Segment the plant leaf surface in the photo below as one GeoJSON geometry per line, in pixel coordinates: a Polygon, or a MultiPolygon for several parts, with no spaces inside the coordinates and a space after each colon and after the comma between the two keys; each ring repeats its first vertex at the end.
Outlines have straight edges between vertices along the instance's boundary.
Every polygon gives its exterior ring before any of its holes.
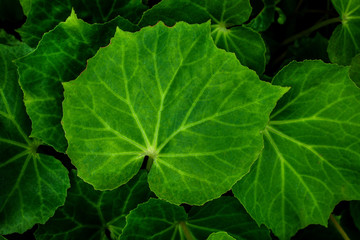
{"type": "Polygon", "coordinates": [[[95,191],[91,185],[84,183],[81,179],[76,176],[76,171],[72,171],[71,176],[71,187],[68,192],[68,196],[64,206],[58,209],[55,215],[46,224],[39,227],[35,234],[37,240],[53,240],[57,239],[61,240],[80,239],[107,239],[105,229],[110,230],[111,239],[116,239],[120,236],[125,225],[125,216],[140,203],[147,201],[150,196],[150,191],[147,182],[147,174],[143,170],[139,174],[127,184],[115,190],[109,191],[95,191]]]}
{"type": "Polygon", "coordinates": [[[71,15],[65,22],[59,24],[55,29],[45,34],[35,51],[24,57],[16,61],[19,68],[20,80],[21,87],[24,92],[24,100],[27,112],[32,120],[32,131],[31,136],[36,137],[40,139],[60,152],[65,152],[67,147],[67,143],[61,123],[62,114],[63,88],[60,82],[64,82],[75,79],[86,67],[86,61],[93,56],[99,48],[107,45],[114,34],[117,26],[125,30],[135,31],[138,28],[123,18],[119,17],[108,23],[104,24],[89,24],[77,18],[73,11],[71,15]]]}
{"type": "Polygon", "coordinates": [[[16,66],[11,61],[28,53],[31,49],[24,44],[14,47],[0,45],[0,92],[1,96],[0,105],[0,154],[1,158],[0,163],[0,187],[1,191],[0,200],[0,234],[8,234],[16,232],[22,233],[30,228],[37,223],[43,223],[54,214],[55,210],[65,202],[66,191],[69,186],[68,172],[64,166],[57,160],[50,156],[36,153],[37,146],[41,143],[36,139],[29,139],[29,135],[31,127],[30,121],[25,111],[22,92],[18,83],[18,76],[16,66]]]}
{"type": "Polygon", "coordinates": [[[104,1],[98,0],[50,0],[52,1],[44,0],[31,0],[31,8],[27,16],[27,19],[25,23],[18,31],[23,41],[32,47],[36,46],[42,37],[42,35],[52,29],[61,22],[65,21],[70,14],[72,9],[73,8],[80,18],[90,23],[105,23],[120,15],[125,18],[137,22],[142,12],[146,10],[145,4],[144,6],[141,0],[104,1]]]}
{"type": "Polygon", "coordinates": [[[213,233],[206,239],[209,240],[234,240],[236,239],[230,236],[230,235],[225,232],[215,232],[217,233],[213,233]]]}
{"type": "Polygon", "coordinates": [[[357,86],[360,87],[360,53],[353,58],[351,63],[350,70],[349,75],[350,73],[350,78],[354,81],[357,86]]]}
{"type": "Polygon", "coordinates": [[[355,225],[360,231],[360,201],[353,201],[350,203],[350,207],[351,215],[353,219],[355,225]]]}
{"type": "Polygon", "coordinates": [[[209,20],[212,22],[212,35],[214,40],[218,47],[234,53],[243,65],[247,66],[260,74],[265,70],[265,54],[266,48],[264,42],[259,34],[251,29],[241,26],[249,17],[252,9],[251,8],[249,0],[164,0],[144,13],[139,25],[142,27],[150,25],[154,25],[161,20],[168,26],[173,26],[176,22],[183,21],[190,23],[203,23],[209,20]]]}
{"type": "Polygon", "coordinates": [[[113,189],[125,183],[138,172],[145,156],[149,156],[153,162],[148,179],[150,187],[158,196],[176,204],[186,203],[199,205],[217,197],[229,190],[234,183],[247,173],[262,147],[262,136],[260,132],[266,125],[269,113],[273,108],[277,99],[287,90],[261,81],[254,72],[240,65],[235,56],[217,48],[210,37],[210,24],[192,25],[182,22],[171,28],[166,27],[161,23],[153,27],[147,27],[136,33],[123,32],[119,28],[109,46],[98,51],[97,55],[88,62],[87,69],[74,81],[63,83],[65,92],[63,125],[69,145],[67,152],[78,171],[79,176],[99,189],[113,189]]]}
{"type": "Polygon", "coordinates": [[[264,6],[260,13],[247,24],[247,26],[255,30],[255,31],[262,32],[268,29],[273,22],[274,22],[275,14],[276,1],[274,0],[262,0],[264,6]]]}
{"type": "Polygon", "coordinates": [[[288,239],[300,229],[310,224],[316,224],[327,225],[327,220],[335,205],[342,200],[360,199],[360,91],[350,79],[348,73],[348,68],[316,61],[307,61],[303,62],[292,62],[277,74],[273,80],[273,85],[288,86],[292,89],[279,101],[271,116],[270,122],[264,133],[265,148],[250,172],[234,186],[233,192],[250,214],[259,224],[263,223],[267,226],[281,239],[288,239]]]}
{"type": "Polygon", "coordinates": [[[339,14],[341,19],[342,24],[336,27],[329,41],[328,51],[331,62],[340,64],[345,65],[350,65],[352,59],[356,54],[360,53],[360,0],[332,0],[333,5],[339,14]]]}
{"type": "Polygon", "coordinates": [[[187,215],[183,208],[157,199],[150,199],[147,203],[141,204],[126,217],[126,224],[121,239],[165,239],[206,239],[212,232],[226,231],[236,239],[270,239],[269,231],[265,228],[259,228],[255,222],[246,212],[239,202],[234,197],[222,197],[212,201],[200,207],[193,207],[187,215]]]}

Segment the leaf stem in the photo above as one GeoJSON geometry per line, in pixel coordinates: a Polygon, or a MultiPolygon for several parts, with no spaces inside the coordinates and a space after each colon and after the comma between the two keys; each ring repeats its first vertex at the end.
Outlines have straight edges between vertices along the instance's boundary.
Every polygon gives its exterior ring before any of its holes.
{"type": "Polygon", "coordinates": [[[282,45],[286,45],[304,36],[306,36],[310,34],[312,32],[318,29],[334,23],[341,22],[341,19],[338,17],[334,18],[328,19],[327,20],[320,22],[305,30],[288,38],[283,41],[282,45]]]}
{"type": "Polygon", "coordinates": [[[185,221],[181,221],[180,223],[179,221],[179,224],[186,238],[186,240],[194,240],[194,239],[188,227],[187,226],[185,221]]]}
{"type": "Polygon", "coordinates": [[[148,156],[147,163],[146,164],[146,168],[147,172],[149,172],[153,164],[154,160],[152,157],[148,156]]]}
{"type": "Polygon", "coordinates": [[[332,213],[330,216],[331,223],[332,222],[337,230],[343,238],[345,240],[350,240],[350,238],[349,238],[344,230],[338,222],[333,215],[332,213]]]}

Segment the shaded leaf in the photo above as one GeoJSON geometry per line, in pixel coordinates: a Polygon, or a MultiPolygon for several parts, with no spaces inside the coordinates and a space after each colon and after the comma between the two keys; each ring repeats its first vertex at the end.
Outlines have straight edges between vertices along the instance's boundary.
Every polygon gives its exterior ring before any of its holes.
{"type": "Polygon", "coordinates": [[[211,19],[212,25],[212,35],[217,46],[230,52],[234,52],[242,64],[256,71],[260,74],[265,70],[265,44],[259,33],[240,25],[250,18],[251,8],[249,0],[164,0],[144,13],[142,18],[139,24],[141,27],[151,25],[155,25],[159,20],[163,21],[166,25],[171,26],[180,21],[184,21],[190,23],[203,23],[211,19]]]}
{"type": "Polygon", "coordinates": [[[331,62],[340,64],[345,65],[349,65],[352,59],[356,54],[360,53],[360,0],[332,0],[333,5],[339,14],[341,19],[342,24],[336,27],[329,41],[328,51],[331,62]]]}
{"type": "Polygon", "coordinates": [[[274,0],[262,0],[264,6],[260,13],[247,24],[247,26],[255,30],[256,31],[262,32],[268,29],[273,22],[274,22],[275,14],[276,1],[274,0]]]}
{"type": "Polygon", "coordinates": [[[79,176],[99,189],[113,189],[125,183],[137,173],[145,156],[149,156],[149,185],[158,197],[163,198],[173,203],[186,203],[199,205],[224,193],[247,172],[263,146],[261,133],[268,120],[268,115],[277,100],[286,90],[260,81],[254,71],[240,65],[234,55],[216,48],[210,36],[210,25],[206,23],[201,25],[190,25],[182,22],[171,28],[166,27],[161,23],[153,27],[147,27],[136,33],[129,33],[118,30],[108,47],[99,50],[96,56],[89,61],[87,68],[76,80],[64,84],[65,92],[63,124],[69,144],[67,152],[79,172],[79,176]]]}
{"type": "Polygon", "coordinates": [[[206,239],[209,240],[234,240],[236,239],[232,237],[225,232],[216,232],[218,233],[213,233],[206,239]]]}
{"type": "Polygon", "coordinates": [[[352,59],[350,69],[349,75],[350,73],[350,78],[354,81],[357,86],[360,87],[360,54],[358,54],[352,59]]]}
{"type": "Polygon", "coordinates": [[[89,24],[77,18],[73,11],[71,15],[65,22],[59,24],[55,29],[45,34],[35,51],[15,62],[19,66],[20,83],[24,93],[24,100],[27,112],[32,120],[32,131],[31,136],[36,137],[40,139],[47,144],[54,147],[58,151],[65,152],[67,145],[63,129],[60,122],[62,117],[63,88],[60,82],[63,82],[75,79],[85,68],[87,59],[91,58],[99,48],[108,44],[115,31],[117,25],[123,29],[135,31],[137,28],[125,19],[118,17],[109,23],[103,24],[89,24]]]}
{"type": "Polygon", "coordinates": [[[19,41],[12,35],[7,33],[5,30],[1,29],[0,30],[0,44],[12,46],[20,45],[21,44],[20,41],[19,41]]]}
{"type": "Polygon", "coordinates": [[[310,224],[320,224],[326,226],[330,214],[336,204],[342,200],[360,199],[360,193],[360,91],[349,78],[348,68],[324,63],[320,61],[306,61],[301,63],[295,62],[291,63],[278,73],[273,80],[273,84],[283,86],[290,86],[291,90],[279,101],[271,116],[271,120],[264,133],[265,146],[263,152],[249,173],[234,186],[233,191],[250,214],[259,224],[263,223],[282,239],[288,239],[300,229],[310,224]]]}
{"type": "Polygon", "coordinates": [[[360,201],[353,201],[352,203],[351,201],[350,209],[353,220],[357,228],[360,230],[360,201]]]}
{"type": "Polygon", "coordinates": [[[236,199],[232,197],[222,197],[207,203],[201,207],[193,207],[187,215],[183,208],[157,199],[150,199],[147,203],[141,204],[126,217],[126,225],[121,236],[121,240],[132,239],[183,239],[206,239],[211,233],[221,231],[227,231],[234,239],[270,239],[269,231],[265,228],[259,228],[255,222],[250,217],[236,199]]]}
{"type": "Polygon", "coordinates": [[[44,223],[53,215],[57,207],[61,206],[65,201],[66,191],[69,186],[68,172],[62,164],[53,157],[36,153],[37,148],[40,144],[39,140],[29,138],[31,126],[23,104],[23,98],[21,90],[18,84],[18,78],[16,66],[11,61],[28,53],[31,49],[23,44],[15,47],[0,45],[0,92],[1,96],[0,105],[0,154],[1,158],[0,163],[0,187],[1,191],[0,200],[0,234],[9,234],[15,232],[21,233],[32,227],[35,223],[44,223]]]}
{"type": "Polygon", "coordinates": [[[141,14],[147,8],[142,4],[141,0],[106,1],[94,0],[50,0],[52,1],[44,0],[31,0],[31,8],[28,14],[25,24],[18,30],[24,42],[33,47],[35,47],[41,39],[43,34],[54,28],[58,24],[66,19],[70,15],[72,7],[77,12],[80,18],[85,20],[90,23],[105,23],[120,15],[136,22],[141,14]]]}
{"type": "Polygon", "coordinates": [[[58,209],[55,215],[45,225],[41,225],[35,234],[37,240],[53,240],[57,239],[61,240],[72,239],[107,239],[104,231],[109,230],[111,235],[111,239],[116,239],[120,236],[125,225],[125,216],[140,203],[147,201],[150,196],[150,191],[147,182],[147,174],[143,170],[139,174],[127,184],[113,191],[95,191],[92,186],[85,183],[76,176],[76,171],[72,171],[71,176],[71,187],[68,192],[68,196],[64,206],[58,209]]]}
{"type": "Polygon", "coordinates": [[[25,16],[29,16],[28,15],[31,9],[32,0],[21,0],[19,1],[23,9],[23,12],[25,16]]]}

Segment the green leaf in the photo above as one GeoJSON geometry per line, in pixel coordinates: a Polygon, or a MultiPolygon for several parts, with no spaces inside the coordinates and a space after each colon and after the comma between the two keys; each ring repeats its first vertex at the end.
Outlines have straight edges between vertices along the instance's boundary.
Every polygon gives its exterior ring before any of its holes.
{"type": "Polygon", "coordinates": [[[331,62],[340,64],[345,65],[349,65],[353,57],[360,52],[360,0],[332,0],[333,5],[339,14],[341,19],[342,24],[336,27],[329,41],[328,51],[331,62]]]}
{"type": "Polygon", "coordinates": [[[29,16],[28,15],[31,9],[32,0],[21,0],[19,1],[23,9],[23,12],[25,16],[29,16]]]}
{"type": "Polygon", "coordinates": [[[269,231],[265,228],[259,228],[255,222],[251,218],[236,199],[232,197],[222,197],[207,203],[201,207],[193,207],[187,215],[183,208],[157,199],[150,199],[147,203],[141,204],[126,217],[126,225],[121,236],[121,240],[132,239],[194,239],[206,239],[211,233],[221,231],[226,231],[236,239],[270,239],[269,231]]]}
{"type": "Polygon", "coordinates": [[[7,240],[5,237],[1,236],[0,235],[0,240],[7,240]]]}
{"type": "Polygon", "coordinates": [[[350,207],[351,215],[356,226],[360,231],[360,201],[353,201],[350,203],[350,207]]]}
{"type": "Polygon", "coordinates": [[[76,176],[76,171],[72,171],[71,176],[71,187],[68,192],[68,196],[64,207],[59,208],[56,213],[45,225],[41,225],[35,234],[37,240],[52,240],[59,239],[63,240],[72,239],[107,239],[104,231],[109,230],[111,235],[111,239],[116,239],[120,236],[125,225],[125,218],[132,209],[136,208],[137,205],[148,200],[150,196],[150,191],[147,182],[147,174],[142,170],[138,175],[127,184],[113,191],[95,191],[92,186],[85,183],[76,176]]]}
{"type": "Polygon", "coordinates": [[[69,186],[68,172],[64,166],[59,161],[52,157],[42,154],[36,153],[36,149],[40,144],[39,140],[28,138],[31,126],[23,104],[23,98],[21,90],[18,84],[18,78],[16,66],[11,61],[27,53],[32,50],[23,44],[15,47],[0,45],[0,92],[1,96],[0,107],[0,154],[1,158],[0,163],[0,187],[1,191],[0,200],[0,234],[8,234],[16,232],[22,233],[37,223],[43,223],[54,214],[55,210],[65,202],[66,191],[69,186]]]}
{"type": "Polygon", "coordinates": [[[32,131],[31,136],[36,137],[42,140],[47,144],[54,147],[57,151],[64,152],[67,147],[67,143],[61,123],[62,112],[63,90],[61,83],[67,81],[75,79],[86,67],[86,61],[93,56],[99,48],[108,44],[115,31],[117,25],[126,30],[136,30],[137,28],[125,19],[119,17],[108,23],[104,24],[88,24],[83,21],[78,19],[73,11],[71,15],[65,22],[59,24],[55,29],[45,34],[35,51],[28,55],[16,61],[19,68],[20,79],[20,83],[24,93],[24,100],[27,111],[32,121],[32,131]]]}
{"type": "Polygon", "coordinates": [[[311,37],[305,37],[295,41],[294,45],[289,47],[289,51],[290,55],[292,58],[292,60],[302,61],[308,59],[320,59],[326,62],[329,62],[327,50],[328,43],[328,39],[327,39],[320,34],[318,32],[314,37],[310,38],[311,37]]]}
{"type": "Polygon", "coordinates": [[[225,232],[216,232],[218,233],[213,233],[206,239],[209,240],[234,240],[236,239],[230,236],[230,235],[225,232]]]}
{"type": "Polygon", "coordinates": [[[276,1],[274,0],[262,0],[264,6],[260,13],[246,25],[249,27],[255,30],[256,31],[262,32],[268,29],[273,22],[274,22],[275,14],[276,1]]]}
{"type": "Polygon", "coordinates": [[[13,35],[7,33],[5,30],[1,29],[0,30],[0,44],[12,46],[15,46],[20,44],[20,40],[19,42],[13,35]]]}
{"type": "Polygon", "coordinates": [[[155,25],[159,20],[163,21],[167,26],[171,26],[180,21],[184,21],[190,23],[203,23],[209,20],[212,22],[212,35],[217,46],[227,51],[234,52],[242,64],[254,70],[260,74],[264,72],[265,66],[265,53],[266,49],[265,44],[259,33],[240,25],[250,18],[251,8],[249,0],[163,0],[152,8],[145,12],[139,24],[142,27],[150,25],[155,25]]]}
{"type": "Polygon", "coordinates": [[[59,23],[65,20],[70,15],[72,7],[78,13],[79,17],[90,23],[104,23],[120,15],[137,23],[142,12],[146,10],[146,6],[142,4],[141,0],[106,1],[94,0],[50,0],[52,1],[44,0],[31,0],[31,9],[28,14],[26,22],[18,31],[22,38],[22,40],[30,46],[35,47],[40,40],[43,34],[54,28],[59,23]]]}
{"type": "Polygon", "coordinates": [[[358,54],[352,59],[350,69],[349,75],[350,73],[350,78],[354,81],[357,86],[360,87],[360,54],[358,54]]]}
{"type": "Polygon", "coordinates": [[[136,33],[128,33],[118,29],[109,46],[99,50],[96,56],[88,61],[87,68],[76,80],[63,84],[65,89],[63,107],[64,111],[63,124],[69,145],[67,152],[78,171],[79,176],[99,189],[113,189],[125,183],[137,173],[145,156],[149,157],[149,170],[151,168],[148,179],[150,187],[158,196],[176,204],[186,203],[199,205],[217,197],[229,190],[234,183],[247,173],[263,146],[261,131],[265,128],[269,114],[278,99],[286,90],[260,81],[257,75],[246,67],[241,66],[233,54],[217,49],[210,36],[210,24],[190,25],[182,22],[169,29],[162,22],[153,27],[147,27],[136,33]]]}
{"type": "Polygon", "coordinates": [[[292,62],[274,77],[273,84],[283,86],[290,86],[291,90],[279,101],[271,116],[271,120],[264,133],[265,146],[261,155],[248,174],[232,188],[234,193],[258,224],[264,223],[281,239],[288,239],[298,230],[310,224],[316,224],[327,225],[328,218],[335,205],[341,200],[360,199],[360,191],[360,91],[348,77],[348,68],[324,63],[320,61],[306,61],[301,63],[292,62]]]}

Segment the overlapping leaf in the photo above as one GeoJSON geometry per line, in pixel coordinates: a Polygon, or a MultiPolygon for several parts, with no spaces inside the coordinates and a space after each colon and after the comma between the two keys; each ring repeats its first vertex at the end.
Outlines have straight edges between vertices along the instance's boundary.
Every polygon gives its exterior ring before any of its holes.
{"type": "Polygon", "coordinates": [[[65,88],[64,113],[63,123],[69,145],[67,152],[79,172],[79,176],[99,189],[112,189],[124,184],[138,172],[145,155],[153,162],[148,178],[151,189],[160,197],[177,204],[185,202],[192,204],[201,204],[220,195],[225,192],[248,171],[263,145],[260,131],[264,129],[268,120],[268,115],[278,99],[286,90],[260,81],[254,72],[240,65],[235,56],[216,48],[210,36],[210,24],[192,25],[182,22],[170,29],[161,23],[153,27],[147,27],[136,33],[129,33],[118,30],[109,46],[100,50],[95,57],[89,60],[87,68],[76,80],[63,84],[65,88]]]}
{"type": "Polygon", "coordinates": [[[95,191],[92,186],[85,183],[76,176],[76,171],[71,172],[71,187],[69,191],[65,206],[58,209],[54,217],[49,220],[46,224],[39,227],[35,234],[37,240],[53,240],[57,239],[61,240],[74,239],[107,239],[106,234],[106,230],[110,231],[111,239],[118,239],[125,224],[125,216],[140,203],[147,201],[150,196],[150,191],[148,187],[145,171],[140,171],[138,175],[127,184],[113,191],[95,191]]]}
{"type": "Polygon", "coordinates": [[[72,7],[77,14],[78,12],[79,18],[83,19],[90,23],[105,23],[120,15],[136,23],[139,19],[142,12],[146,9],[141,0],[102,1],[98,0],[50,0],[52,1],[44,0],[33,0],[29,1],[22,1],[23,7],[25,8],[25,12],[28,12],[27,16],[27,20],[23,26],[18,30],[24,42],[33,47],[35,47],[40,40],[43,34],[54,28],[59,23],[65,20],[70,15],[72,7]]]}
{"type": "Polygon", "coordinates": [[[328,51],[330,60],[334,63],[345,65],[349,65],[352,59],[356,54],[360,53],[360,0],[331,0],[335,8],[340,15],[341,20],[342,24],[336,27],[329,41],[328,51]]]}
{"type": "Polygon", "coordinates": [[[260,35],[251,29],[240,25],[250,18],[251,8],[249,0],[163,0],[152,8],[145,12],[139,24],[141,27],[156,24],[159,20],[163,21],[166,25],[171,26],[180,21],[184,21],[190,23],[202,23],[211,20],[212,24],[212,36],[217,46],[230,52],[234,52],[242,64],[256,71],[261,74],[265,68],[265,45],[260,35]]]}
{"type": "Polygon", "coordinates": [[[52,146],[58,151],[63,152],[66,150],[67,144],[62,127],[60,123],[62,116],[62,109],[61,105],[63,98],[63,88],[61,84],[63,82],[75,79],[85,68],[87,59],[93,56],[100,47],[108,44],[115,31],[117,25],[122,29],[133,31],[138,29],[126,20],[119,17],[108,23],[104,24],[88,24],[81,20],[79,20],[73,11],[71,15],[65,22],[59,24],[55,29],[45,34],[35,51],[28,55],[16,61],[19,68],[21,86],[24,92],[24,98],[26,109],[32,121],[32,131],[31,136],[39,138],[44,142],[52,146]]]}
{"type": "Polygon", "coordinates": [[[250,27],[256,31],[262,32],[263,31],[267,30],[274,21],[275,15],[275,11],[276,3],[279,1],[273,0],[262,0],[264,6],[260,13],[253,19],[250,22],[247,26],[250,27]]]}
{"type": "Polygon", "coordinates": [[[310,224],[318,224],[327,225],[327,220],[335,205],[341,200],[360,199],[360,90],[354,84],[349,77],[347,68],[316,61],[306,61],[301,63],[293,62],[278,73],[272,83],[276,85],[290,86],[291,90],[281,99],[272,114],[270,122],[264,133],[265,147],[260,157],[249,174],[236,184],[233,189],[234,193],[239,199],[253,218],[259,223],[265,223],[278,236],[282,239],[288,239],[298,230],[310,224]]]}
{"type": "Polygon", "coordinates": [[[29,138],[31,126],[23,104],[23,95],[18,84],[18,78],[16,66],[11,61],[28,53],[31,49],[23,44],[14,47],[0,45],[0,92],[1,96],[0,105],[0,154],[1,158],[0,163],[0,187],[1,191],[0,200],[0,234],[7,234],[15,232],[21,233],[32,227],[35,223],[43,223],[54,214],[55,210],[64,203],[69,182],[67,171],[61,163],[53,157],[35,152],[40,144],[39,140],[29,138]]]}
{"type": "Polygon", "coordinates": [[[183,208],[157,199],[150,199],[147,203],[141,204],[126,217],[126,225],[120,239],[125,240],[129,239],[133,240],[140,239],[157,239],[161,240],[174,239],[206,239],[211,233],[221,231],[227,231],[234,239],[270,239],[269,231],[265,228],[259,228],[255,222],[250,217],[236,199],[232,197],[222,197],[207,203],[201,207],[193,207],[187,215],[183,208]]]}

